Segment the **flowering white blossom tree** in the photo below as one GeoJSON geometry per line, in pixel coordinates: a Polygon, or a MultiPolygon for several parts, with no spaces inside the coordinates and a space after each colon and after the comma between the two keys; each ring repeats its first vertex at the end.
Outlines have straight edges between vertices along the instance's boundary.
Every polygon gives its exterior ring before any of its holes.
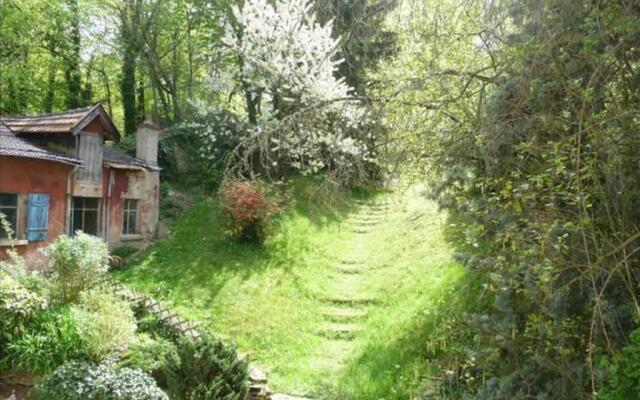
{"type": "MultiPolygon", "coordinates": [[[[230,53],[238,62],[238,72],[236,78],[244,90],[248,108],[260,113],[259,118],[249,118],[255,125],[236,149],[236,170],[253,170],[257,154],[261,163],[261,170],[286,175],[286,170],[295,169],[305,173],[325,171],[343,174],[356,172],[363,163],[371,161],[366,142],[372,138],[367,137],[366,126],[367,111],[352,94],[352,90],[343,80],[336,77],[338,67],[342,61],[336,58],[340,40],[332,37],[332,24],[328,23],[323,25],[317,22],[308,0],[246,0],[242,7],[233,9],[233,23],[228,25],[224,41],[230,53]]],[[[217,140],[213,134],[211,140],[217,140]]]]}
{"type": "Polygon", "coordinates": [[[319,25],[311,11],[311,6],[307,0],[278,0],[273,6],[266,0],[247,0],[242,8],[233,10],[235,18],[240,27],[240,32],[235,31],[229,26],[225,40],[227,45],[243,59],[241,76],[257,92],[262,91],[276,95],[285,95],[296,96],[285,100],[292,101],[296,100],[308,104],[320,101],[329,101],[349,96],[350,89],[342,79],[336,79],[335,74],[341,60],[336,60],[336,53],[339,48],[339,40],[332,37],[332,24],[319,25]]]}

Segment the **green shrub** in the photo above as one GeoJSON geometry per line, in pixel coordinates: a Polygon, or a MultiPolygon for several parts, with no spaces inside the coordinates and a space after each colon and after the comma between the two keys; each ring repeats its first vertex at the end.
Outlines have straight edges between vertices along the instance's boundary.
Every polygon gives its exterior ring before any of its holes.
{"type": "Polygon", "coordinates": [[[61,299],[66,302],[73,302],[77,301],[79,293],[101,281],[104,277],[109,267],[109,256],[107,244],[101,239],[78,231],[75,237],[71,238],[65,235],[58,237],[52,244],[47,247],[45,252],[48,258],[54,273],[53,277],[61,299]]]}
{"type": "MultiPolygon", "coordinates": [[[[7,256],[6,260],[0,260],[0,270],[15,276],[22,276],[26,274],[26,265],[24,259],[13,249],[7,250],[7,256]]],[[[0,216],[2,215],[0,212],[0,216]]]]}
{"type": "Polygon", "coordinates": [[[183,335],[181,332],[172,325],[160,319],[155,314],[144,312],[138,319],[138,332],[147,333],[155,337],[158,337],[169,340],[173,342],[178,342],[183,335]]]}
{"type": "Polygon", "coordinates": [[[121,257],[119,258],[125,259],[132,255],[136,253],[139,249],[133,246],[129,245],[123,245],[121,246],[116,247],[111,251],[111,255],[114,256],[121,257]]]}
{"type": "Polygon", "coordinates": [[[141,371],[128,368],[118,368],[111,364],[102,364],[96,365],[80,362],[72,362],[62,366],[46,377],[36,389],[33,399],[38,400],[143,400],[168,400],[167,395],[161,390],[150,376],[141,371]]]}
{"type": "Polygon", "coordinates": [[[125,353],[130,343],[136,341],[136,325],[133,312],[126,301],[101,288],[95,288],[81,293],[79,304],[72,306],[72,311],[78,332],[90,357],[96,361],[103,361],[108,355],[119,354],[125,353]]]}
{"type": "Polygon", "coordinates": [[[171,341],[161,337],[153,338],[146,334],[139,334],[136,341],[130,344],[127,354],[117,363],[122,367],[128,367],[142,370],[146,372],[152,372],[159,369],[170,359],[176,356],[176,347],[171,341]]]}
{"type": "Polygon", "coordinates": [[[11,341],[2,355],[2,369],[24,370],[33,373],[47,373],[69,360],[83,358],[84,354],[81,339],[76,331],[73,319],[68,309],[50,309],[40,313],[25,331],[11,341]]]}
{"type": "Polygon", "coordinates": [[[610,360],[605,360],[604,364],[609,373],[610,379],[609,385],[596,397],[601,400],[617,400],[640,399],[640,327],[630,334],[629,344],[623,348],[610,360]]]}
{"type": "Polygon", "coordinates": [[[206,336],[196,339],[184,338],[177,344],[177,357],[171,358],[159,372],[159,380],[173,397],[181,399],[202,400],[243,400],[248,393],[248,366],[244,360],[240,360],[235,349],[216,338],[206,336]]]}
{"type": "Polygon", "coordinates": [[[9,273],[3,267],[0,271],[0,338],[3,344],[0,349],[9,341],[21,333],[29,322],[38,312],[47,308],[47,300],[39,293],[26,286],[19,278],[9,273]]]}

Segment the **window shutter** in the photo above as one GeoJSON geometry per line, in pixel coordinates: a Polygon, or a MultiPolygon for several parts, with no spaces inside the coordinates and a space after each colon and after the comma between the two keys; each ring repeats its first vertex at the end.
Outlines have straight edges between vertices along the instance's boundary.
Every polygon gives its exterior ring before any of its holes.
{"type": "Polygon", "coordinates": [[[28,194],[28,213],[27,236],[27,241],[41,241],[47,238],[49,206],[49,194],[28,194]]]}

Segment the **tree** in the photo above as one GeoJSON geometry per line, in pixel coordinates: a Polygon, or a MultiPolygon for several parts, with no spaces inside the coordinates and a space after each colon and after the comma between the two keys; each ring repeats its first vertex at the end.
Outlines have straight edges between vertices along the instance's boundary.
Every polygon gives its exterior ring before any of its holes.
{"type": "Polygon", "coordinates": [[[66,106],[69,110],[86,105],[87,101],[82,95],[82,79],[80,67],[80,58],[81,42],[79,24],[78,0],[67,0],[68,13],[66,33],[69,39],[67,43],[68,48],[65,53],[64,72],[67,85],[66,106]]]}
{"type": "Polygon", "coordinates": [[[361,127],[367,116],[366,110],[356,104],[358,99],[352,95],[353,90],[341,79],[335,77],[341,60],[335,58],[340,41],[332,37],[332,25],[318,23],[307,0],[277,1],[272,6],[267,0],[249,0],[240,8],[234,8],[234,23],[228,27],[225,42],[230,52],[238,61],[237,79],[245,91],[249,120],[258,124],[238,149],[245,161],[236,165],[254,172],[255,165],[245,162],[257,155],[260,160],[261,169],[286,179],[287,171],[291,168],[307,173],[321,171],[344,172],[347,167],[359,172],[358,164],[367,160],[368,154],[361,127]]]}
{"type": "Polygon", "coordinates": [[[314,3],[314,9],[318,16],[318,20],[323,24],[333,20],[333,36],[341,38],[339,55],[345,60],[338,67],[338,76],[343,77],[348,85],[354,88],[355,92],[361,95],[366,93],[369,79],[367,75],[375,70],[380,62],[396,53],[396,33],[387,27],[386,18],[397,5],[397,0],[381,0],[373,2],[369,0],[319,0],[314,3]]]}
{"type": "Polygon", "coordinates": [[[404,159],[406,171],[419,179],[428,179],[441,206],[447,209],[461,236],[459,257],[486,283],[487,295],[494,300],[492,309],[468,318],[475,342],[456,356],[473,361],[474,367],[464,372],[452,398],[501,399],[594,399],[607,381],[607,372],[598,360],[625,345],[638,311],[638,257],[638,215],[638,130],[632,116],[638,107],[638,18],[640,10],[634,2],[578,2],[529,0],[500,2],[431,2],[424,7],[401,8],[396,18],[402,49],[396,59],[387,61],[378,75],[380,95],[388,99],[385,120],[394,128],[393,137],[399,145],[395,160],[404,159]]]}
{"type": "Polygon", "coordinates": [[[122,74],[120,85],[124,118],[124,129],[125,135],[134,135],[138,125],[137,109],[136,104],[136,70],[138,53],[137,48],[138,38],[136,37],[139,22],[140,2],[136,0],[130,0],[125,2],[120,10],[120,39],[122,43],[122,74]]]}

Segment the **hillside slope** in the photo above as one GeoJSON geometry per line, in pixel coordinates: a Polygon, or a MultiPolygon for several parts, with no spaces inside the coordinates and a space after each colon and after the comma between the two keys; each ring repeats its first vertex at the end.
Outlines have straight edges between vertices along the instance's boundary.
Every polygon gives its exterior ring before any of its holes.
{"type": "Polygon", "coordinates": [[[135,265],[118,275],[123,281],[168,303],[186,317],[201,321],[207,329],[232,340],[268,373],[271,389],[285,393],[335,399],[404,399],[417,397],[428,383],[429,376],[442,375],[427,361],[455,343],[448,343],[452,327],[461,318],[464,310],[479,307],[480,290],[463,267],[451,260],[452,249],[445,240],[445,218],[415,190],[361,199],[349,199],[331,212],[311,206],[323,201],[308,202],[311,185],[303,184],[296,188],[297,203],[282,218],[277,235],[262,250],[231,242],[224,236],[215,201],[204,201],[180,219],[169,238],[160,242],[135,265]]]}

